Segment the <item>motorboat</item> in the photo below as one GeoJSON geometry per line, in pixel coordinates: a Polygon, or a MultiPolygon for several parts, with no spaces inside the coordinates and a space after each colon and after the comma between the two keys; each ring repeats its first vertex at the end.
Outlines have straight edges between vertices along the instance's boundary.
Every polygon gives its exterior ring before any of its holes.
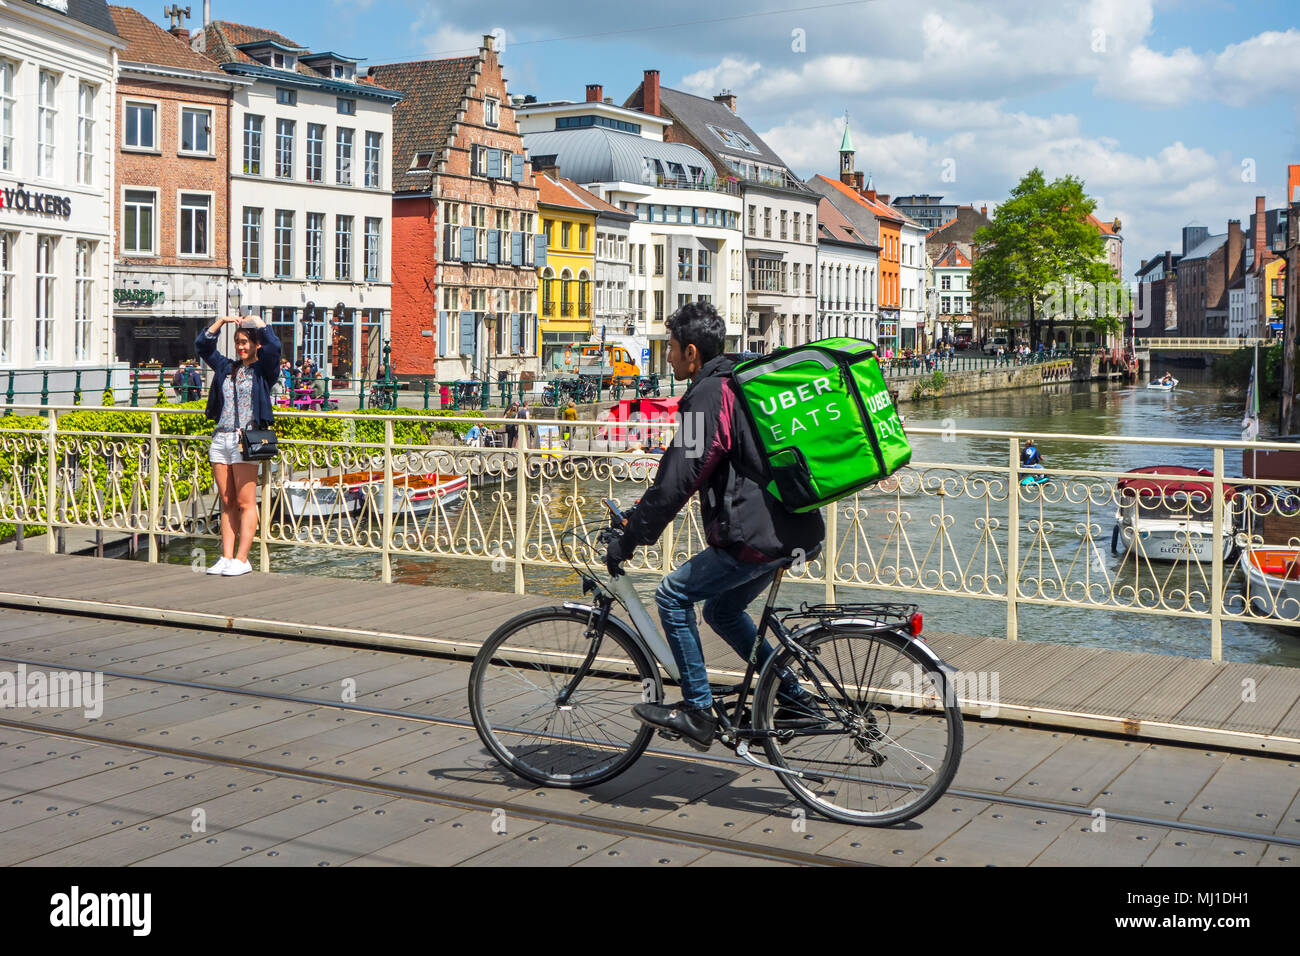
{"type": "Polygon", "coordinates": [[[1154,380],[1149,382],[1146,387],[1148,389],[1169,392],[1174,390],[1178,384],[1178,380],[1171,378],[1169,382],[1165,382],[1161,380],[1154,380]]]}
{"type": "MultiPolygon", "coordinates": [[[[1213,473],[1206,469],[1164,465],[1133,469],[1117,482],[1118,507],[1111,542],[1112,553],[1119,553],[1122,542],[1126,550],[1134,548],[1149,560],[1172,562],[1193,559],[1199,562],[1213,561],[1213,473]]],[[[1224,482],[1223,489],[1225,503],[1219,546],[1223,558],[1228,558],[1233,551],[1236,514],[1234,506],[1238,493],[1237,486],[1224,482]]]]}
{"type": "Polygon", "coordinates": [[[1294,621],[1300,618],[1300,547],[1250,546],[1243,550],[1238,562],[1245,579],[1245,596],[1253,613],[1294,621]]]}
{"type": "MultiPolygon", "coordinates": [[[[1019,483],[1022,486],[1032,486],[1049,483],[1051,479],[1048,475],[1041,473],[1035,474],[1027,474],[1022,477],[1019,483]]],[[[1043,465],[1032,465],[1027,467],[1033,469],[1042,469],[1043,465]]]]}
{"type": "MultiPolygon", "coordinates": [[[[292,515],[297,518],[327,518],[355,512],[363,502],[365,488],[377,482],[382,486],[384,475],[383,470],[367,470],[285,482],[283,487],[285,497],[292,515]]],[[[395,475],[395,480],[405,476],[395,475]]]]}
{"type": "MultiPolygon", "coordinates": [[[[394,477],[392,501],[388,510],[397,516],[425,514],[432,510],[439,501],[445,506],[462,498],[468,489],[469,477],[462,475],[429,473],[421,475],[409,474],[394,477]]],[[[382,513],[382,504],[384,497],[384,483],[381,476],[380,482],[367,484],[363,492],[368,503],[378,513],[382,513]]]]}

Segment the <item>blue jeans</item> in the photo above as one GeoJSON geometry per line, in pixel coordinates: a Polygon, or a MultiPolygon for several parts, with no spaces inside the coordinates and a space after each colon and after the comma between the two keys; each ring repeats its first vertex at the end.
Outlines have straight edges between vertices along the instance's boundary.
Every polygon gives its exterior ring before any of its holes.
{"type": "MultiPolygon", "coordinates": [[[[746,611],[747,606],[769,586],[776,572],[788,559],[782,558],[766,563],[743,563],[717,548],[708,547],[663,579],[655,595],[665,635],[680,672],[683,700],[687,705],[706,709],[711,708],[713,700],[707,676],[694,607],[699,601],[704,600],[703,618],[743,660],[748,660],[757,636],[757,627],[746,611]]],[[[774,652],[765,639],[758,649],[757,666],[761,668],[774,652]]]]}

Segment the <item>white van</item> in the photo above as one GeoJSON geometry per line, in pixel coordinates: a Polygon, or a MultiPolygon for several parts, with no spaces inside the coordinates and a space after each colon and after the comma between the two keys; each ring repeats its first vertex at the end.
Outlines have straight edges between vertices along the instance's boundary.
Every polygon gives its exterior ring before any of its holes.
{"type": "Polygon", "coordinates": [[[1010,347],[1008,342],[1008,338],[999,336],[989,339],[984,345],[982,350],[985,355],[997,354],[996,353],[1000,347],[1005,352],[1009,351],[1010,347]]]}

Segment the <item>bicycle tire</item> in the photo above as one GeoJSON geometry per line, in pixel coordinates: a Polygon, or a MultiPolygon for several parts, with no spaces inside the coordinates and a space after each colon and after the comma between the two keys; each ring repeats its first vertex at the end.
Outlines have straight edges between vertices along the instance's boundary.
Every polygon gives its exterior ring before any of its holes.
{"type": "Polygon", "coordinates": [[[497,760],[522,777],[537,785],[566,788],[591,786],[613,778],[630,766],[648,746],[654,730],[634,717],[631,706],[644,700],[662,700],[662,684],[656,668],[638,643],[611,622],[606,627],[595,665],[575,690],[565,711],[556,706],[555,696],[586,655],[590,639],[585,634],[594,621],[592,611],[549,606],[524,613],[502,624],[481,647],[471,669],[468,694],[472,720],[481,740],[497,760]],[[578,720],[588,715],[592,718],[579,727],[578,720]]]}
{"type": "MultiPolygon", "coordinates": [[[[833,820],[854,825],[887,826],[908,820],[927,809],[945,793],[959,766],[964,736],[962,718],[947,675],[909,641],[891,632],[856,626],[819,629],[800,641],[820,664],[814,666],[823,690],[838,697],[836,702],[858,722],[852,731],[824,701],[818,708],[822,725],[794,730],[789,740],[763,738],[768,759],[774,766],[826,775],[823,783],[778,773],[783,784],[808,808],[833,820]],[[885,768],[876,779],[847,769],[861,764],[864,771],[885,768]],[[853,677],[846,680],[842,672],[846,663],[853,677]],[[881,795],[892,795],[895,800],[881,801],[881,795]],[[943,748],[937,759],[931,749],[943,748]],[[842,733],[825,733],[839,727],[842,733]]],[[[781,671],[789,667],[800,676],[802,686],[817,694],[817,688],[789,650],[781,648],[761,673],[755,694],[754,723],[759,730],[773,729],[781,671]]]]}

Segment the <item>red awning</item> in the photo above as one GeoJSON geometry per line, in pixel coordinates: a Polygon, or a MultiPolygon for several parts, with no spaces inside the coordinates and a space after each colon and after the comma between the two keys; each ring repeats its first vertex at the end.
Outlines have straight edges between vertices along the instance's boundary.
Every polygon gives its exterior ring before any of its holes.
{"type": "MultiPolygon", "coordinates": [[[[1145,477],[1123,478],[1118,481],[1117,488],[1121,493],[1143,496],[1170,496],[1179,494],[1207,499],[1212,495],[1213,481],[1188,479],[1213,479],[1213,472],[1207,469],[1195,469],[1184,466],[1149,466],[1131,470],[1130,475],[1159,475],[1160,477],[1145,477]]],[[[1225,483],[1223,487],[1225,499],[1232,499],[1237,493],[1236,486],[1225,483]]]]}

